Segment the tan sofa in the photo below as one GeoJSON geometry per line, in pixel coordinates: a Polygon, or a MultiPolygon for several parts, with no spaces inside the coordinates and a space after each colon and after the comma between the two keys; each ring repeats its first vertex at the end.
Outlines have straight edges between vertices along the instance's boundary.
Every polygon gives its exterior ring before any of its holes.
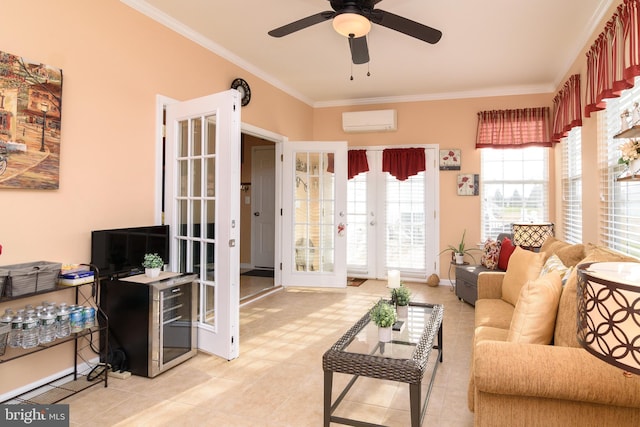
{"type": "MultiPolygon", "coordinates": [[[[513,268],[510,260],[507,272],[484,272],[478,277],[478,297],[475,308],[475,328],[468,399],[469,409],[475,413],[474,426],[506,426],[598,426],[640,426],[640,376],[625,377],[620,369],[612,366],[591,355],[579,345],[576,335],[577,296],[577,273],[574,267],[563,287],[558,286],[557,314],[554,307],[550,316],[550,345],[528,343],[526,339],[513,338],[512,321],[516,308],[512,302],[514,289],[503,288],[503,281],[513,268]]],[[[565,265],[599,261],[638,261],[592,245],[569,245],[551,238],[541,250],[542,263],[554,253],[565,255],[565,265]],[[567,259],[570,251],[573,259],[567,259]]],[[[527,261],[525,267],[532,276],[539,275],[539,259],[527,261]]]]}

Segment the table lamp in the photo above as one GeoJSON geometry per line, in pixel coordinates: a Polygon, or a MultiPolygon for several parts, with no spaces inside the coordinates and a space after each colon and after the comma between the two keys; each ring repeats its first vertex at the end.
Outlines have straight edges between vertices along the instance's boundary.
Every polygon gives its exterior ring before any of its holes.
{"type": "Polygon", "coordinates": [[[554,224],[549,222],[539,223],[526,223],[513,223],[512,225],[513,241],[514,245],[524,247],[522,248],[537,251],[543,244],[547,237],[554,236],[554,224]]]}
{"type": "Polygon", "coordinates": [[[625,376],[640,374],[640,263],[630,262],[598,262],[578,265],[578,284],[577,288],[578,304],[578,341],[588,352],[609,364],[622,369],[625,376]]]}

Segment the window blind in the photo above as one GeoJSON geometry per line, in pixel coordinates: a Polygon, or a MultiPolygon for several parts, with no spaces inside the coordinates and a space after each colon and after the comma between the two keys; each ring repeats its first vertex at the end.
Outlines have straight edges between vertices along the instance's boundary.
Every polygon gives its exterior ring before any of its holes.
{"type": "Polygon", "coordinates": [[[569,132],[567,137],[562,139],[562,198],[563,202],[562,207],[562,221],[564,233],[564,240],[570,243],[578,243],[582,242],[582,188],[581,127],[575,127],[569,132]]]}
{"type": "Polygon", "coordinates": [[[542,147],[528,147],[509,149],[495,149],[485,148],[481,149],[481,189],[482,239],[496,238],[498,234],[503,232],[510,233],[512,222],[541,222],[548,221],[548,198],[549,190],[548,155],[548,148],[542,147]]]}
{"type": "Polygon", "coordinates": [[[398,180],[390,174],[386,174],[386,194],[385,205],[386,227],[386,269],[398,269],[408,274],[417,273],[423,277],[426,271],[425,224],[425,172],[420,172],[403,181],[398,180]]]}
{"type": "Polygon", "coordinates": [[[607,106],[605,111],[598,114],[599,165],[601,194],[600,213],[600,243],[613,249],[640,258],[640,181],[617,181],[616,179],[625,169],[624,165],[617,164],[620,154],[619,148],[626,140],[612,138],[621,131],[621,116],[625,110],[632,111],[634,104],[640,97],[640,86],[637,78],[634,88],[623,91],[620,97],[607,100],[607,106]]]}

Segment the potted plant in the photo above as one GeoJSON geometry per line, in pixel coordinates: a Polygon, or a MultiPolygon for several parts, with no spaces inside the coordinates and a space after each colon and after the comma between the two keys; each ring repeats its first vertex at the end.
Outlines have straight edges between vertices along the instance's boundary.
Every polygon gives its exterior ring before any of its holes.
{"type": "Polygon", "coordinates": [[[445,252],[450,251],[452,252],[452,261],[455,261],[456,264],[464,264],[464,256],[469,255],[473,259],[474,263],[476,262],[474,256],[469,252],[474,251],[481,251],[477,248],[466,248],[464,240],[466,233],[466,229],[464,229],[462,237],[460,243],[456,246],[449,245],[449,246],[441,251],[439,255],[445,252]]]}
{"type": "Polygon", "coordinates": [[[145,269],[145,274],[147,277],[154,278],[159,275],[160,271],[164,264],[164,262],[160,256],[156,253],[148,253],[144,255],[144,259],[142,265],[145,269]]]}
{"type": "Polygon", "coordinates": [[[402,282],[399,287],[391,290],[391,297],[392,301],[396,306],[396,311],[399,318],[408,318],[408,306],[411,296],[411,292],[409,288],[405,287],[402,282]]]}
{"type": "Polygon", "coordinates": [[[378,326],[379,342],[391,342],[392,328],[397,319],[396,312],[393,306],[386,301],[381,300],[369,311],[370,319],[378,326]]]}

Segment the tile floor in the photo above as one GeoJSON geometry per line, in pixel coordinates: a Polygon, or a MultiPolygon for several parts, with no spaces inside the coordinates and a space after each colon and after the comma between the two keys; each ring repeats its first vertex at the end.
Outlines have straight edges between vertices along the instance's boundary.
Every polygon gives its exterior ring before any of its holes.
{"type": "MultiPolygon", "coordinates": [[[[359,287],[325,290],[289,288],[255,301],[240,308],[240,357],[230,362],[203,353],[153,379],[133,376],[125,380],[109,379],[109,388],[95,387],[68,399],[72,426],[250,426],[283,427],[322,426],[323,386],[322,355],[379,297],[389,295],[384,282],[369,280],[359,287]]],[[[439,368],[423,425],[464,427],[473,425],[473,415],[466,407],[466,397],[474,314],[473,307],[458,300],[447,284],[432,288],[425,285],[408,283],[416,301],[444,304],[444,362],[439,368]]],[[[406,384],[361,378],[343,401],[335,414],[390,426],[409,426],[408,388],[406,384]]],[[[334,395],[350,378],[336,373],[334,381],[334,395]]]]}

